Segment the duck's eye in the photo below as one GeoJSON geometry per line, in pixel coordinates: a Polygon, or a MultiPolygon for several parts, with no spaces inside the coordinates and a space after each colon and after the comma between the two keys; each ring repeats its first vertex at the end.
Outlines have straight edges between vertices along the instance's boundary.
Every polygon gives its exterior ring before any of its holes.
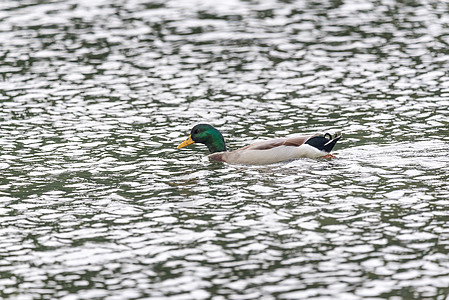
{"type": "Polygon", "coordinates": [[[193,132],[193,134],[198,134],[199,132],[198,128],[197,130],[196,128],[193,132]]]}

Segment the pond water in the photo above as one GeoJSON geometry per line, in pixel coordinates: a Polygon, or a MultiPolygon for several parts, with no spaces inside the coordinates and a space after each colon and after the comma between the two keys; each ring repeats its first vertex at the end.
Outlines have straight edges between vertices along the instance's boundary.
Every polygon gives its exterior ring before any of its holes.
{"type": "Polygon", "coordinates": [[[26,0],[1,2],[0,6],[0,299],[447,299],[449,292],[449,5],[443,1],[292,1],[188,1],[26,0]],[[267,166],[228,165],[207,160],[207,149],[202,144],[179,150],[175,147],[186,138],[192,126],[202,121],[220,128],[231,150],[254,141],[300,133],[330,132],[343,134],[330,160],[301,159],[267,166]]]}

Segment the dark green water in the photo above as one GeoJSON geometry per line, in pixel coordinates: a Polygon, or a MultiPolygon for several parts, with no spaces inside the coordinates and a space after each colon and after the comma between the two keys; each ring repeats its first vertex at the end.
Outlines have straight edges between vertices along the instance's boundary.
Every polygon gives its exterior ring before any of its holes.
{"type": "Polygon", "coordinates": [[[38,1],[1,1],[0,11],[0,298],[5,299],[362,299],[447,299],[449,292],[449,188],[449,5],[444,1],[142,1],[38,1]],[[342,132],[345,137],[335,146],[335,160],[300,160],[267,166],[234,166],[208,161],[203,145],[176,150],[194,124],[208,122],[221,129],[231,150],[257,140],[299,133],[342,132]]]}

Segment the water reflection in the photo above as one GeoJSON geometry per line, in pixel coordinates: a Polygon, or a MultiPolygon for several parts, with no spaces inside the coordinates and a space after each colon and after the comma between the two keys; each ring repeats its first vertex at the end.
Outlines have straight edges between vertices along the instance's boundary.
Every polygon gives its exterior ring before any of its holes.
{"type": "Polygon", "coordinates": [[[0,173],[0,299],[135,299],[139,298],[332,299],[391,298],[442,299],[447,296],[448,208],[448,98],[446,5],[442,2],[361,2],[233,1],[219,4],[208,1],[97,1],[6,1],[0,14],[0,173]],[[203,147],[180,151],[175,148],[194,123],[210,122],[222,130],[230,149],[241,147],[257,139],[320,131],[343,132],[344,138],[336,147],[337,158],[331,161],[305,159],[268,166],[233,166],[207,161],[203,147]]]}

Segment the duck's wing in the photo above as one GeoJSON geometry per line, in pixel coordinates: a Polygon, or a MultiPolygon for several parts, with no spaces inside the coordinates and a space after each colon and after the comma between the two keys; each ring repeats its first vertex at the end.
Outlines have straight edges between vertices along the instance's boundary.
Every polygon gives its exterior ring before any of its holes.
{"type": "MultiPolygon", "coordinates": [[[[296,148],[301,146],[316,135],[312,135],[308,136],[296,136],[288,138],[265,140],[267,141],[258,141],[244,147],[231,152],[222,152],[210,154],[209,158],[213,160],[235,164],[246,164],[250,165],[257,164],[268,164],[301,157],[308,157],[308,153],[297,152],[296,148]]],[[[317,148],[314,152],[320,152],[317,148]]]]}
{"type": "Polygon", "coordinates": [[[298,147],[302,145],[308,140],[317,135],[311,135],[309,136],[298,136],[286,138],[279,139],[275,139],[264,141],[259,141],[251,144],[247,146],[236,150],[236,151],[247,150],[267,150],[282,146],[289,146],[298,147]]]}

